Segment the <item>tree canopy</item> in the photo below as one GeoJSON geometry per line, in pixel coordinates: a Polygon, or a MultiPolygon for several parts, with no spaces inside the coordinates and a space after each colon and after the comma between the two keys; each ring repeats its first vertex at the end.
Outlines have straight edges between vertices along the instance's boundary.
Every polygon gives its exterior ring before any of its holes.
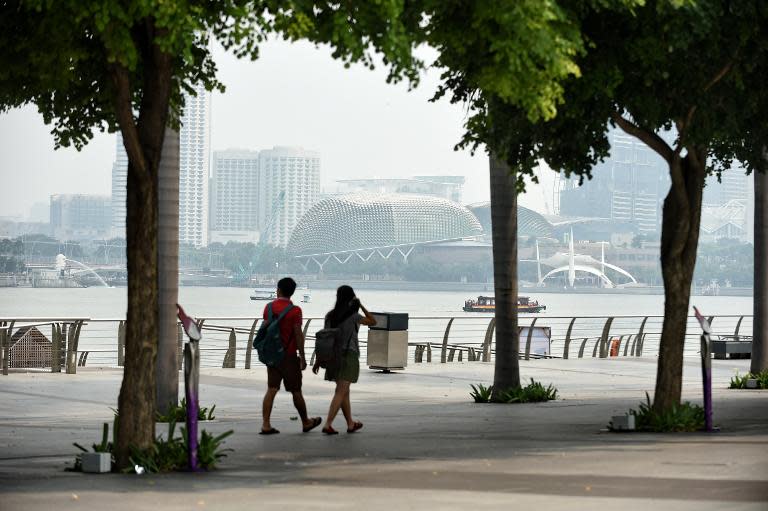
{"type": "Polygon", "coordinates": [[[589,177],[594,165],[609,154],[608,125],[614,124],[639,137],[669,162],[675,152],[685,155],[688,147],[705,146],[709,171],[716,172],[727,169],[735,158],[751,170],[764,170],[766,164],[761,152],[767,133],[764,117],[768,103],[768,95],[760,84],[768,71],[768,36],[762,26],[768,17],[768,4],[749,0],[726,2],[701,0],[693,2],[649,1],[642,7],[612,10],[592,9],[570,12],[574,23],[579,25],[584,47],[573,59],[581,73],[568,76],[561,82],[563,93],[555,117],[534,123],[526,109],[506,101],[496,95],[484,95],[475,101],[476,113],[469,122],[464,144],[488,143],[516,164],[521,172],[530,174],[542,158],[557,171],[589,177]],[[669,144],[658,133],[671,132],[674,143],[669,144]]]}

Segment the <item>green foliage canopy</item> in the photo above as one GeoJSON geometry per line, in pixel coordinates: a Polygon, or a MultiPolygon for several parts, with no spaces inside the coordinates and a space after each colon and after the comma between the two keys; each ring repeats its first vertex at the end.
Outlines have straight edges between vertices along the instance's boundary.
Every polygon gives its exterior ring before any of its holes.
{"type": "Polygon", "coordinates": [[[762,151],[768,132],[763,121],[768,105],[768,94],[760,84],[768,74],[768,34],[764,29],[768,16],[768,4],[748,0],[725,2],[710,0],[691,2],[672,2],[658,0],[630,9],[570,8],[568,16],[580,29],[584,49],[573,57],[581,75],[571,74],[561,81],[562,94],[556,117],[537,122],[523,105],[506,101],[495,92],[478,97],[473,104],[476,114],[469,120],[463,144],[473,146],[486,142],[516,165],[520,173],[530,174],[541,158],[557,171],[589,177],[592,167],[609,153],[608,124],[617,124],[632,134],[646,133],[652,140],[648,144],[668,161],[676,154],[684,155],[694,148],[704,148],[711,173],[727,169],[735,158],[743,162],[749,171],[765,169],[762,151]],[[669,144],[655,133],[677,130],[676,142],[669,144]]]}

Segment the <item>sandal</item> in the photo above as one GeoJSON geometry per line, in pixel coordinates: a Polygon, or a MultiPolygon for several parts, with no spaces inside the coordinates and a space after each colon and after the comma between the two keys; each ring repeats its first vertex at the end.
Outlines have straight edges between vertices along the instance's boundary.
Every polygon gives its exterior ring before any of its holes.
{"type": "Polygon", "coordinates": [[[258,433],[261,435],[269,435],[278,434],[281,432],[273,427],[268,430],[263,430],[263,429],[258,433]]]}
{"type": "Polygon", "coordinates": [[[322,432],[327,435],[336,435],[340,433],[331,427],[327,427],[322,429],[322,432]]]}
{"type": "Polygon", "coordinates": [[[301,430],[305,433],[309,432],[313,429],[320,425],[322,423],[322,419],[320,417],[316,417],[311,419],[311,422],[309,426],[303,426],[303,430],[301,430]]]}
{"type": "Polygon", "coordinates": [[[347,433],[353,433],[357,431],[363,427],[363,423],[359,422],[360,421],[356,421],[353,423],[353,427],[347,429],[347,433]]]}

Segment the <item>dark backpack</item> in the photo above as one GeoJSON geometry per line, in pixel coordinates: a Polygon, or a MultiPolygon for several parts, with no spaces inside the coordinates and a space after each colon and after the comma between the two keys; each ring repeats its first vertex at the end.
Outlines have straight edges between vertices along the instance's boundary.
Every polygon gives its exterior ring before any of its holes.
{"type": "Polygon", "coordinates": [[[333,369],[339,365],[341,352],[340,346],[343,341],[340,339],[341,333],[341,328],[323,328],[316,333],[315,344],[315,356],[319,367],[328,369],[329,368],[333,369]]]}
{"type": "Polygon", "coordinates": [[[253,342],[253,347],[257,350],[259,361],[269,367],[276,367],[282,362],[285,356],[285,351],[281,337],[279,323],[294,306],[290,303],[275,320],[272,308],[272,302],[267,307],[267,319],[259,328],[253,342]]]}
{"type": "Polygon", "coordinates": [[[328,321],[326,321],[325,327],[317,332],[315,336],[315,357],[319,367],[334,370],[340,366],[343,352],[348,346],[350,339],[346,340],[342,338],[342,329],[338,327],[331,328],[328,321]]]}

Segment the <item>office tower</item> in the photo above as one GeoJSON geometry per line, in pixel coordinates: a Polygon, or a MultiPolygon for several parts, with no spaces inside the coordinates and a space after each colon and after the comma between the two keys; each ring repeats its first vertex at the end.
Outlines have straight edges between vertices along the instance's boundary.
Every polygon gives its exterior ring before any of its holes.
{"type": "Polygon", "coordinates": [[[754,177],[746,174],[745,169],[736,161],[734,166],[721,174],[720,183],[715,175],[707,177],[703,198],[700,241],[715,241],[722,238],[738,239],[744,241],[752,241],[754,233],[753,219],[754,211],[754,177]]]}
{"type": "Polygon", "coordinates": [[[255,151],[230,149],[213,153],[212,175],[210,185],[210,242],[220,242],[235,241],[256,243],[259,239],[259,220],[258,216],[259,190],[259,153],[255,151]]]}
{"type": "Polygon", "coordinates": [[[261,151],[259,155],[260,174],[259,199],[259,229],[262,233],[261,240],[269,244],[283,247],[287,245],[291,232],[303,214],[319,199],[320,189],[320,158],[319,153],[301,148],[283,147],[275,147],[270,150],[261,151]]]}
{"type": "Polygon", "coordinates": [[[585,181],[582,186],[578,186],[578,178],[566,180],[564,189],[560,193],[560,212],[561,216],[603,218],[621,222],[627,222],[637,226],[638,231],[647,233],[660,231],[663,200],[669,188],[669,177],[666,163],[654,152],[640,141],[617,129],[612,129],[609,134],[611,149],[609,157],[603,162],[596,165],[592,172],[593,178],[585,181]]]}
{"type": "Polygon", "coordinates": [[[62,194],[50,196],[50,219],[51,229],[54,237],[62,241],[73,240],[87,240],[102,239],[110,236],[111,226],[111,197],[105,195],[62,194]]]}
{"type": "Polygon", "coordinates": [[[374,178],[337,180],[338,188],[336,194],[340,194],[360,192],[395,194],[403,193],[424,195],[434,197],[443,198],[461,204],[463,188],[465,181],[465,176],[454,176],[444,175],[442,176],[415,176],[411,178],[374,178]]]}

